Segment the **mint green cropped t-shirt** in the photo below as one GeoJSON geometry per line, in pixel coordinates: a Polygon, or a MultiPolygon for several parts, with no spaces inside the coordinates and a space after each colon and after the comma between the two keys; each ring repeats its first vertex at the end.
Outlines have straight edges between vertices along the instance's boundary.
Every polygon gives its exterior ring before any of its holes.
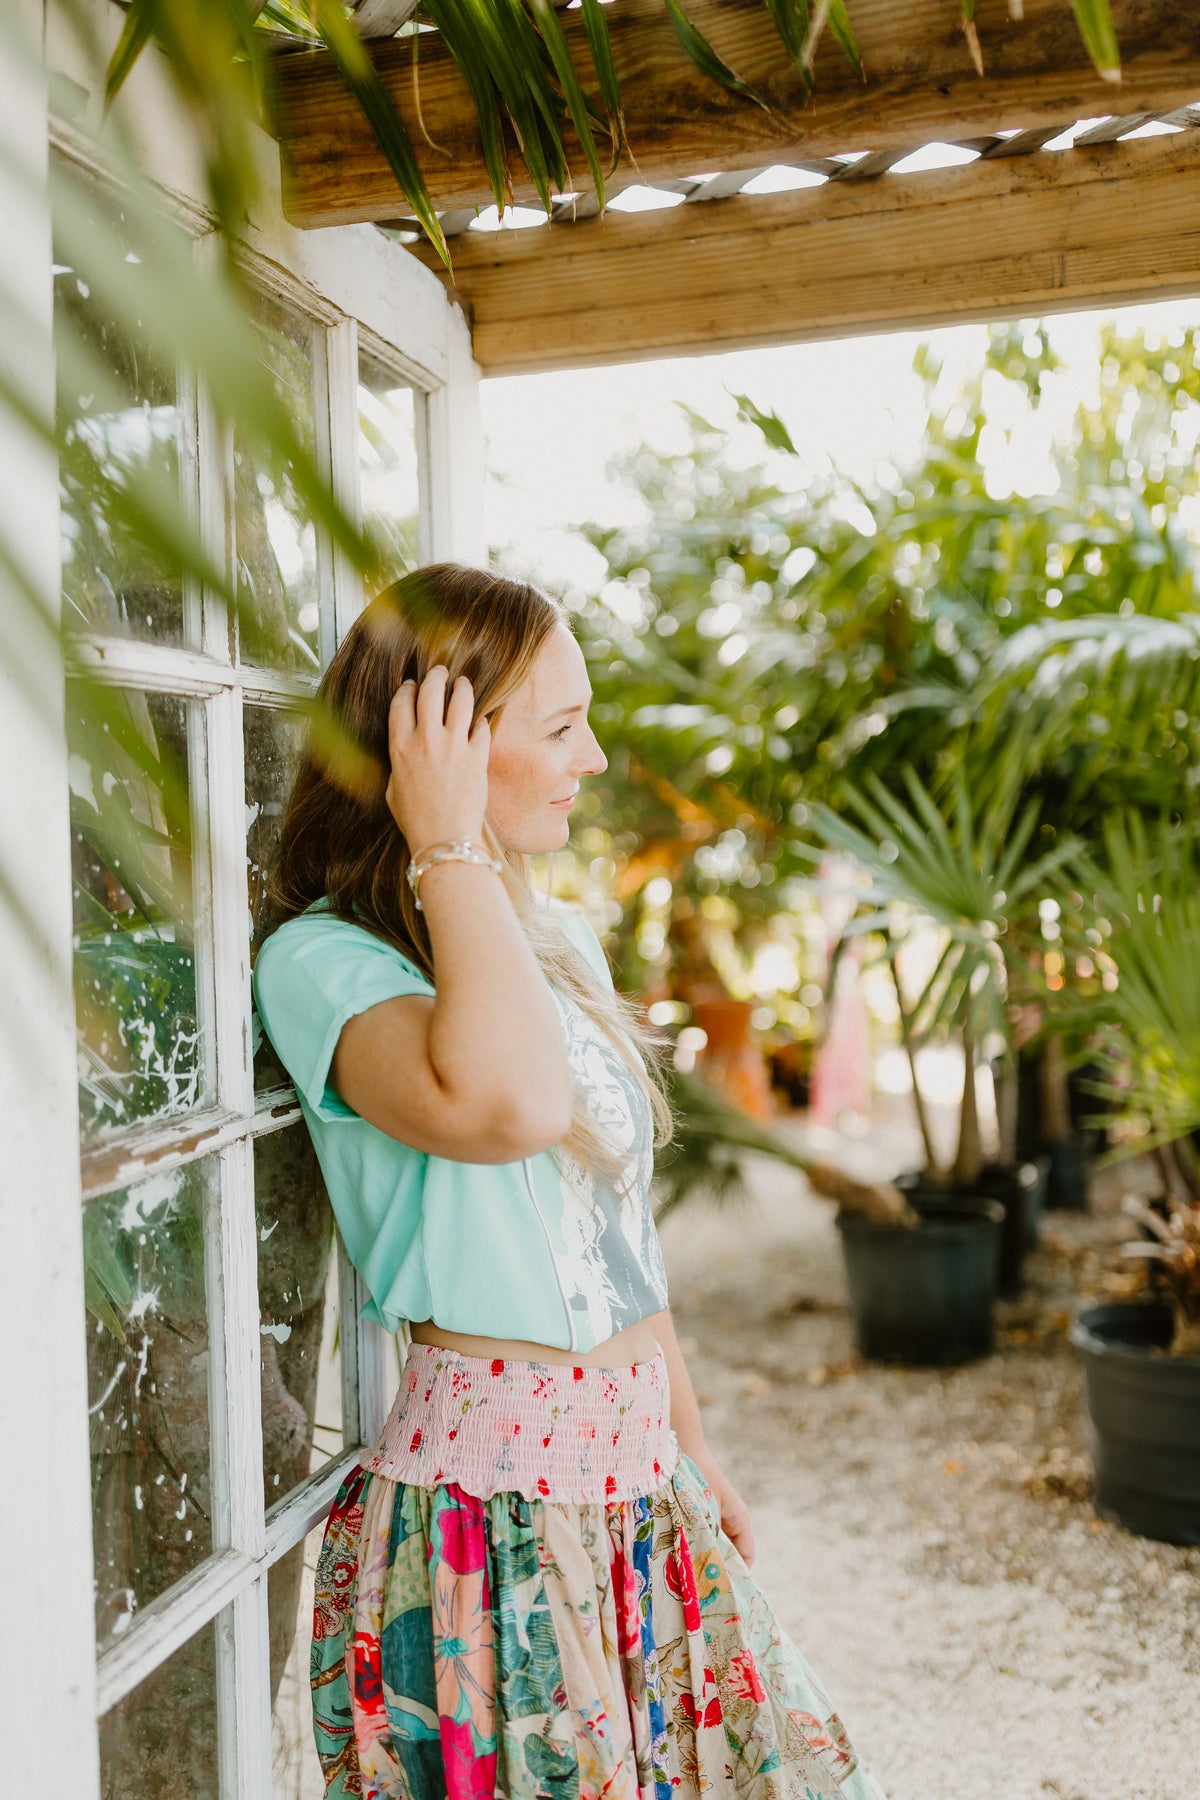
{"type": "MultiPolygon", "coordinates": [[[[370,1296],[363,1315],[392,1331],[404,1320],[432,1319],[446,1330],[527,1340],[582,1353],[667,1305],[666,1278],[649,1196],[653,1157],[653,1119],[644,1095],[609,1041],[577,1004],[552,985],[570,1065],[591,1110],[622,1150],[622,1192],[599,1184],[562,1148],[503,1165],[460,1162],[421,1153],[376,1128],[352,1110],[329,1085],[330,1066],[341,1029],[349,1018],[390,997],[434,993],[433,984],[391,944],[318,906],[282,925],[262,946],[254,971],[254,994],[261,1023],[295,1085],[346,1249],[370,1296]]],[[[578,910],[555,902],[555,915],[575,950],[612,984],[600,941],[578,910]]]]}

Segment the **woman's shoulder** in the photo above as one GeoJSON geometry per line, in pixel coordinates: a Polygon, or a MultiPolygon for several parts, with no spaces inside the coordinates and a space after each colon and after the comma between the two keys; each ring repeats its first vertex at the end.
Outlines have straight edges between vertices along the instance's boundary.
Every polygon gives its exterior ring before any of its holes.
{"type": "Polygon", "coordinates": [[[379,963],[398,965],[431,990],[433,985],[410,956],[366,925],[339,916],[322,900],[279,924],[263,943],[254,962],[256,983],[265,975],[278,974],[287,968],[321,965],[327,968],[379,963]]]}

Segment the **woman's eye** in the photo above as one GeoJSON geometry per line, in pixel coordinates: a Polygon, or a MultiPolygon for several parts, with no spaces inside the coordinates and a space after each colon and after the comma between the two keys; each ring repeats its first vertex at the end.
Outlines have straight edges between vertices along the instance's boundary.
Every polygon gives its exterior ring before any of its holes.
{"type": "Polygon", "coordinates": [[[563,739],[570,728],[570,721],[567,724],[550,734],[551,740],[556,741],[563,739]]]}

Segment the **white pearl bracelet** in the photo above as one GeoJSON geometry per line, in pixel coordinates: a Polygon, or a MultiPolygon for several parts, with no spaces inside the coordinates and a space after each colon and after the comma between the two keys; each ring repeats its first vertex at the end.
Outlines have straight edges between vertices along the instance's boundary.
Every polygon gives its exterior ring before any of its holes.
{"type": "Polygon", "coordinates": [[[502,871],[501,861],[492,858],[484,847],[469,840],[459,840],[429,846],[413,857],[407,870],[407,880],[414,897],[417,910],[424,910],[418,891],[420,879],[432,867],[449,862],[461,862],[488,867],[498,874],[502,871]]]}

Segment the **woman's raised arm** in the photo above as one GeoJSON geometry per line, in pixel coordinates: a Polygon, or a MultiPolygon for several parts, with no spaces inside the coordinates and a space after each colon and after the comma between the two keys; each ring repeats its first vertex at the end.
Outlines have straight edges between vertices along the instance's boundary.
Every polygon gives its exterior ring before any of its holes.
{"type": "MultiPolygon", "coordinates": [[[[433,952],[436,996],[406,996],[382,1002],[348,1021],[340,1035],[331,1070],[332,1085],[349,1106],[387,1134],[430,1154],[486,1164],[521,1160],[562,1140],[571,1125],[573,1088],[562,1031],[551,993],[500,879],[487,866],[449,861],[432,866],[419,882],[433,952]]],[[[406,681],[394,696],[389,717],[391,768],[387,802],[414,855],[439,842],[470,840],[480,844],[487,801],[488,723],[472,720],[474,699],[470,682],[459,676],[446,705],[447,670],[439,664],[420,685],[406,681]]]]}

